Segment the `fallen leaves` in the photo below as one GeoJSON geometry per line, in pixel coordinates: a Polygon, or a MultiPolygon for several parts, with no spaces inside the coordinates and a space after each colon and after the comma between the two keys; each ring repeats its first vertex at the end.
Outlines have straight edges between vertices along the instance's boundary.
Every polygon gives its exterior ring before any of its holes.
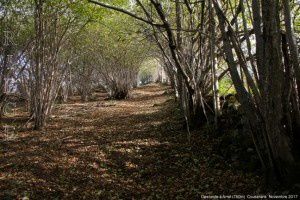
{"type": "Polygon", "coordinates": [[[188,199],[199,198],[202,194],[257,193],[259,186],[259,176],[235,170],[213,152],[214,141],[200,131],[192,133],[193,143],[189,146],[186,139],[186,134],[178,120],[178,115],[175,111],[174,101],[170,101],[170,96],[163,92],[169,88],[156,85],[136,89],[133,93],[133,98],[122,101],[105,101],[82,103],[76,101],[57,106],[50,122],[43,132],[28,131],[19,133],[17,141],[0,141],[1,150],[0,159],[0,198],[8,197],[14,199],[26,196],[30,199],[135,199],[188,199]]]}

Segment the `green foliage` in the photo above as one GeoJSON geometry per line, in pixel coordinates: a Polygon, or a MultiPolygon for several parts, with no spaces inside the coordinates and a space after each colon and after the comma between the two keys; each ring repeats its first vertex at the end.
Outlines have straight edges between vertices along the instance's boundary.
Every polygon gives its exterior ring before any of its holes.
{"type": "Polygon", "coordinates": [[[153,79],[153,78],[156,74],[157,70],[157,66],[159,65],[158,61],[152,58],[153,59],[149,59],[143,62],[140,68],[139,75],[139,79],[140,79],[142,83],[147,83],[152,80],[149,79],[153,79]]]}
{"type": "Polygon", "coordinates": [[[224,95],[236,93],[235,89],[233,85],[233,83],[230,77],[224,77],[219,83],[219,90],[221,95],[224,95]]]}

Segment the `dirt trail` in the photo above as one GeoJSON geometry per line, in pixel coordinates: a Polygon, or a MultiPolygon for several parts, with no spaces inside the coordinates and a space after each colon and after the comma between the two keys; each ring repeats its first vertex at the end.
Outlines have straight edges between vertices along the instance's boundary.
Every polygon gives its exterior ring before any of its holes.
{"type": "Polygon", "coordinates": [[[53,116],[47,127],[44,131],[29,131],[18,133],[17,138],[11,141],[0,140],[0,199],[15,199],[27,196],[31,199],[195,199],[208,194],[251,194],[256,193],[260,178],[254,175],[236,171],[215,154],[212,147],[214,143],[209,137],[199,131],[192,134],[194,144],[188,145],[186,139],[186,134],[176,119],[177,113],[170,95],[164,94],[168,87],[152,85],[135,90],[131,99],[120,101],[105,101],[103,96],[98,97],[98,101],[83,103],[74,100],[67,104],[56,106],[53,116]]]}

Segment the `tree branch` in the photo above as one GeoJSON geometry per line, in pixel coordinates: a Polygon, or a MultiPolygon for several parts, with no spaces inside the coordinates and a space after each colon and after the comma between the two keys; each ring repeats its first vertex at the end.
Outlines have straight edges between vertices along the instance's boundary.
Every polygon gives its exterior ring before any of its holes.
{"type": "Polygon", "coordinates": [[[161,24],[157,24],[143,18],[138,16],[137,15],[126,10],[121,8],[105,4],[104,3],[92,0],[88,0],[89,2],[100,6],[106,8],[120,12],[128,15],[136,19],[144,22],[151,25],[156,26],[162,27],[165,26],[161,24]]]}

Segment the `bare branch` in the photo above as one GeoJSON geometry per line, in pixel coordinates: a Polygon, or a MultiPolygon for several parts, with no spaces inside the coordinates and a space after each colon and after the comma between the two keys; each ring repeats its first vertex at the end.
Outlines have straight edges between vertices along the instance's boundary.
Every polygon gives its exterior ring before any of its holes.
{"type": "Polygon", "coordinates": [[[124,9],[117,7],[105,4],[104,3],[92,0],[88,0],[89,2],[100,6],[106,8],[120,12],[128,15],[134,18],[144,22],[151,25],[156,26],[162,27],[165,26],[161,24],[157,24],[143,18],[138,16],[135,14],[124,9]]]}

